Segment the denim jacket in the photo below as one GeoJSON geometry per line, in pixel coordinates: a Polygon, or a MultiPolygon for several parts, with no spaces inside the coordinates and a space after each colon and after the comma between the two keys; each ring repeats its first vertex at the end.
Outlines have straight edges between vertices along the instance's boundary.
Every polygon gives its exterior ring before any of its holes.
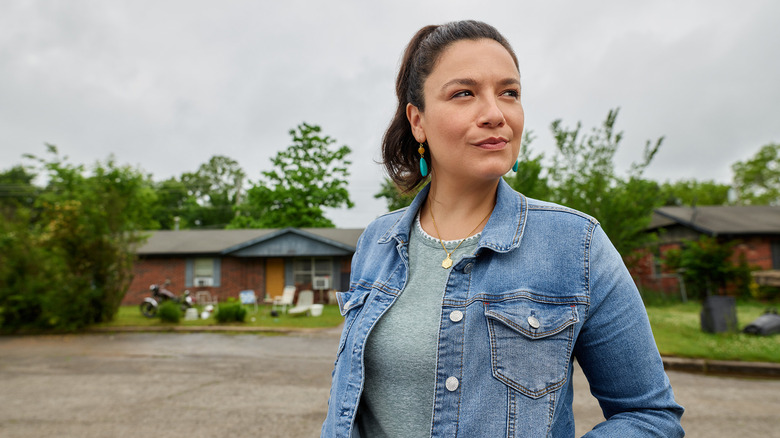
{"type": "MultiPolygon", "coordinates": [[[[575,356],[588,379],[592,394],[598,399],[606,421],[596,426],[586,437],[679,437],[685,435],[679,423],[683,408],[677,404],[657,350],[641,298],[621,258],[597,222],[587,215],[558,205],[529,199],[514,191],[502,179],[498,188],[496,205],[473,254],[466,256],[451,267],[441,307],[431,437],[574,437],[572,369],[575,356]]],[[[426,187],[408,208],[383,215],[370,224],[360,238],[353,258],[350,290],[336,295],[345,320],[333,373],[327,414],[321,437],[359,437],[355,421],[364,381],[364,347],[372,328],[403,290],[408,274],[408,240],[415,216],[427,195],[426,187]]]]}

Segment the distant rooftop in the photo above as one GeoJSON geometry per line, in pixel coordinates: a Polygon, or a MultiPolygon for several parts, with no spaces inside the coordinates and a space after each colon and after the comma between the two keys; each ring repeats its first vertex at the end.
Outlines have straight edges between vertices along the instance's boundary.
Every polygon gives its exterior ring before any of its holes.
{"type": "Polygon", "coordinates": [[[219,230],[183,230],[173,231],[167,230],[149,231],[150,237],[137,251],[137,255],[210,254],[226,254],[237,251],[265,240],[287,234],[295,234],[330,245],[354,251],[359,237],[364,229],[312,228],[285,228],[283,229],[241,229],[219,230]]]}
{"type": "Polygon", "coordinates": [[[764,234],[780,234],[780,207],[772,206],[700,206],[695,208],[689,207],[662,207],[655,210],[649,229],[656,229],[678,224],[711,235],[764,234]]]}

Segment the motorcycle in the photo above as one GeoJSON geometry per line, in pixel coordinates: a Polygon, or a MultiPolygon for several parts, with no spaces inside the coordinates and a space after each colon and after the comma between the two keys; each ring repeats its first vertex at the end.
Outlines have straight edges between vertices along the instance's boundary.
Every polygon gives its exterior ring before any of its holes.
{"type": "MultiPolygon", "coordinates": [[[[178,297],[172,292],[157,284],[150,285],[151,297],[146,297],[140,305],[140,310],[143,315],[149,318],[155,317],[158,311],[159,303],[169,300],[179,304],[183,313],[189,308],[193,308],[193,301],[191,296],[189,290],[185,290],[182,296],[178,297]]],[[[163,286],[166,286],[170,283],[166,282],[163,286]]]]}

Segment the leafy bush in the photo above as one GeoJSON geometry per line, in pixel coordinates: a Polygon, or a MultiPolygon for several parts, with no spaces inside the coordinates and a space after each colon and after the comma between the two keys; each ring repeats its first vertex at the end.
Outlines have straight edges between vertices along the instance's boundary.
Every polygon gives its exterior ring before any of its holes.
{"type": "Polygon", "coordinates": [[[740,295],[744,297],[750,296],[750,269],[744,256],[740,257],[736,264],[733,260],[735,241],[721,243],[714,237],[703,236],[697,240],[686,242],[681,249],[675,249],[666,251],[664,263],[668,269],[678,271],[682,273],[689,296],[693,298],[703,298],[710,295],[718,295],[736,291],[740,295]]]}
{"type": "MultiPolygon", "coordinates": [[[[12,202],[0,195],[0,307],[2,313],[0,330],[5,332],[23,330],[76,330],[94,323],[110,321],[114,316],[131,281],[135,248],[145,238],[133,230],[148,229],[150,223],[147,214],[154,195],[146,176],[138,170],[117,165],[111,160],[105,163],[98,163],[89,171],[83,166],[68,163],[58,155],[55,146],[49,146],[49,152],[54,156],[51,160],[29,157],[37,161],[39,170],[48,182],[46,187],[25,186],[24,197],[12,202]]],[[[0,181],[7,180],[8,172],[0,172],[0,181]]]]}
{"type": "Polygon", "coordinates": [[[215,317],[218,323],[237,322],[244,322],[246,317],[247,311],[241,303],[231,298],[226,302],[218,305],[215,317]]]}
{"type": "Polygon", "coordinates": [[[734,283],[737,290],[738,296],[747,299],[751,298],[751,285],[753,281],[751,273],[752,270],[748,262],[745,253],[741,252],[738,258],[738,262],[734,267],[734,283]]]}
{"type": "Polygon", "coordinates": [[[84,314],[89,302],[89,289],[71,280],[65,254],[61,251],[41,245],[41,237],[37,235],[29,224],[33,214],[27,209],[21,208],[0,219],[0,310],[0,327],[5,331],[16,331],[22,329],[31,329],[35,330],[55,328],[63,330],[72,330],[83,326],[78,319],[79,313],[84,314]]]}
{"type": "Polygon", "coordinates": [[[162,322],[177,323],[179,322],[182,316],[182,312],[179,306],[179,304],[172,301],[163,301],[160,305],[158,311],[158,315],[162,322]]]}
{"type": "Polygon", "coordinates": [[[752,297],[757,299],[771,301],[775,302],[780,302],[780,287],[771,286],[767,285],[759,285],[755,283],[752,283],[750,288],[752,297]]]}

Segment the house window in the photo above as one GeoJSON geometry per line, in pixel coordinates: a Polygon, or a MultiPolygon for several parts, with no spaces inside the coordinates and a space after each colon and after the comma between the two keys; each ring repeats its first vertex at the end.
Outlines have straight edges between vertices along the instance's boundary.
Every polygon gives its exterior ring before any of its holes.
{"type": "Polygon", "coordinates": [[[186,281],[187,287],[213,287],[220,286],[220,259],[216,258],[196,258],[187,260],[187,266],[186,281]]]}
{"type": "Polygon", "coordinates": [[[780,269],[780,241],[775,241],[771,243],[772,263],[772,269],[780,269]]]}
{"type": "Polygon", "coordinates": [[[653,264],[652,275],[657,278],[662,276],[663,272],[663,261],[660,256],[654,256],[653,259],[653,264]]]}
{"type": "Polygon", "coordinates": [[[293,267],[293,280],[295,285],[299,290],[304,289],[313,289],[316,277],[318,285],[322,285],[323,278],[327,278],[327,285],[326,289],[330,288],[332,272],[332,260],[329,258],[300,258],[294,260],[293,267]]]}
{"type": "Polygon", "coordinates": [[[660,247],[656,246],[652,250],[652,255],[651,276],[657,278],[661,277],[663,274],[664,262],[662,253],[660,247]]]}

